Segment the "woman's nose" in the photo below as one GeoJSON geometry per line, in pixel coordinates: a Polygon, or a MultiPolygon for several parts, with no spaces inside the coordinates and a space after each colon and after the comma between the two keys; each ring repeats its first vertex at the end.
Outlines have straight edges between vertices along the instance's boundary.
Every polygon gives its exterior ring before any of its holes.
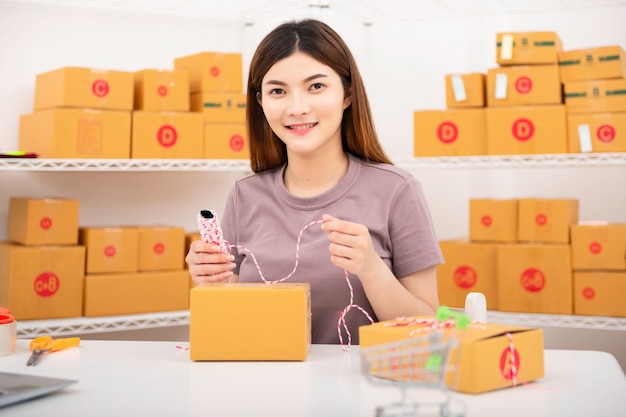
{"type": "Polygon", "coordinates": [[[306,95],[302,93],[297,92],[293,92],[290,96],[289,104],[287,110],[289,114],[294,115],[300,115],[308,113],[310,111],[311,107],[306,95]]]}

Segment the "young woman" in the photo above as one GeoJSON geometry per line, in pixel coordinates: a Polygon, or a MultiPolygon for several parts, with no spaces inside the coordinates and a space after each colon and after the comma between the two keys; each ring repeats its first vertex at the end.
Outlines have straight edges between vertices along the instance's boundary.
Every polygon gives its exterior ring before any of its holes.
{"type": "MultiPolygon", "coordinates": [[[[294,269],[298,236],[302,230],[297,269],[285,282],[307,282],[311,284],[312,343],[339,343],[338,319],[350,302],[350,288],[344,276],[347,270],[354,297],[353,303],[367,312],[369,317],[356,307],[344,316],[353,343],[358,343],[358,327],[374,321],[412,315],[432,315],[438,306],[435,268],[443,259],[420,183],[410,174],[393,165],[385,154],[377,138],[364,85],[351,52],[337,33],[327,25],[316,19],[281,24],[262,40],[251,61],[247,89],[247,117],[252,174],[237,181],[228,198],[221,222],[225,238],[230,244],[246,248],[253,253],[266,280],[273,281],[287,277],[294,269]]],[[[193,282],[263,282],[249,251],[233,247],[231,255],[221,254],[217,246],[196,241],[191,244],[186,260],[193,282]]]]}

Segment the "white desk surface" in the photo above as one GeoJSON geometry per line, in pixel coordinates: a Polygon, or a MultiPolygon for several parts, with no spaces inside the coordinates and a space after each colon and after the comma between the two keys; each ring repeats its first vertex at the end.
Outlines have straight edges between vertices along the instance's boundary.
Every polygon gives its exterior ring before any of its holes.
{"type": "MultiPolygon", "coordinates": [[[[167,416],[324,417],[375,416],[375,407],[400,400],[401,391],[396,387],[373,385],[360,372],[359,347],[353,345],[348,353],[344,353],[340,345],[312,345],[306,362],[192,362],[189,357],[186,343],[142,341],[107,341],[83,340],[80,347],[47,354],[34,368],[25,365],[30,354],[27,340],[18,340],[15,354],[0,357],[0,371],[75,379],[79,382],[59,392],[37,399],[0,409],[0,416],[43,416],[47,417],[96,416],[167,416]]],[[[555,416],[608,417],[626,416],[626,377],[614,357],[605,352],[587,351],[545,350],[545,377],[535,382],[493,392],[476,395],[452,394],[465,405],[466,416],[473,417],[555,416]]],[[[424,409],[419,415],[438,415],[431,409],[424,409]]],[[[414,390],[417,397],[433,394],[414,390]]],[[[453,410],[461,403],[454,401],[453,410]]]]}

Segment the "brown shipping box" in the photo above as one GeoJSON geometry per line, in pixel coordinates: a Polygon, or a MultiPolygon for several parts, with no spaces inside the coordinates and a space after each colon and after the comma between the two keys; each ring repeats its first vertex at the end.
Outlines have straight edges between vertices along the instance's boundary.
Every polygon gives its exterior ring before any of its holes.
{"type": "Polygon", "coordinates": [[[469,73],[465,74],[447,74],[445,77],[446,101],[446,108],[486,107],[486,99],[485,95],[486,85],[486,76],[482,73],[469,73]]]}
{"type": "Polygon", "coordinates": [[[189,97],[189,77],[187,72],[183,70],[165,70],[145,69],[134,73],[134,109],[153,111],[189,111],[190,104],[189,97]]]}
{"type": "Polygon", "coordinates": [[[1,242],[0,247],[0,305],[4,306],[11,310],[17,320],[29,320],[59,318],[76,317],[82,316],[85,251],[83,246],[75,245],[55,246],[51,245],[39,246],[26,246],[5,242],[1,242]]]}
{"type": "Polygon", "coordinates": [[[587,225],[575,224],[571,226],[572,265],[574,270],[609,270],[626,271],[626,223],[615,223],[617,224],[595,225],[587,225]]]}
{"type": "Polygon", "coordinates": [[[133,74],[129,72],[72,67],[65,67],[36,75],[34,106],[35,111],[52,108],[65,107],[120,110],[130,111],[133,107],[133,74]]]}
{"type": "Polygon", "coordinates": [[[518,199],[470,199],[469,204],[469,241],[476,241],[495,242],[508,243],[517,242],[518,238],[518,199]]]}
{"type": "Polygon", "coordinates": [[[570,227],[578,222],[579,218],[579,201],[576,199],[552,199],[530,198],[519,199],[518,224],[518,241],[523,242],[548,243],[570,243],[570,227]]]}
{"type": "MultiPolygon", "coordinates": [[[[473,323],[465,330],[458,330],[449,326],[443,330],[439,330],[444,346],[453,338],[460,339],[458,347],[452,344],[449,359],[457,373],[448,373],[446,380],[449,387],[463,393],[476,394],[511,387],[544,377],[543,334],[542,329],[487,323],[473,323]]],[[[423,353],[430,348],[434,323],[434,318],[417,316],[392,320],[361,326],[359,330],[362,369],[365,370],[372,351],[383,353],[382,359],[369,361],[369,374],[382,375],[391,373],[390,378],[405,382],[411,378],[421,378],[428,367],[428,362],[423,353]],[[415,348],[412,356],[401,345],[408,345],[415,348]]]]}
{"type": "Polygon", "coordinates": [[[185,270],[178,271],[161,271],[130,273],[96,274],[89,274],[85,276],[84,301],[84,315],[88,317],[101,316],[185,310],[189,309],[189,273],[185,270]]]}
{"type": "Polygon", "coordinates": [[[498,65],[539,64],[558,64],[558,54],[563,51],[563,46],[562,41],[556,33],[548,31],[549,32],[502,32],[496,34],[496,61],[498,65]]]}
{"type": "Polygon", "coordinates": [[[196,54],[180,57],[174,59],[174,69],[188,71],[190,86],[190,93],[203,92],[230,92],[241,93],[243,90],[243,74],[242,53],[202,52],[196,54]]]}
{"type": "Polygon", "coordinates": [[[584,315],[622,317],[626,317],[626,271],[574,271],[574,314],[584,315]]]}
{"type": "Polygon", "coordinates": [[[217,92],[197,92],[190,95],[190,107],[191,111],[203,113],[205,123],[245,123],[246,119],[246,95],[239,93],[217,92]]]}
{"type": "Polygon", "coordinates": [[[206,123],[204,130],[204,147],[203,158],[208,159],[249,159],[249,149],[246,126],[242,123],[236,124],[220,124],[206,123]]]}
{"type": "Polygon", "coordinates": [[[487,103],[489,107],[500,106],[525,105],[554,104],[563,104],[562,88],[558,65],[552,65],[517,65],[489,69],[487,73],[487,103]]]}
{"type": "Polygon", "coordinates": [[[564,105],[535,105],[532,106],[494,107],[486,109],[487,131],[487,154],[492,155],[529,154],[555,154],[568,152],[566,111],[564,105]]]}
{"type": "Polygon", "coordinates": [[[570,246],[563,244],[515,244],[513,245],[498,245],[497,252],[498,301],[499,311],[546,314],[573,314],[573,285],[570,246]]]}
{"type": "Polygon", "coordinates": [[[447,240],[439,242],[445,261],[446,262],[437,266],[437,279],[440,304],[450,307],[459,308],[464,308],[467,295],[472,292],[479,292],[485,295],[488,310],[497,310],[497,282],[496,271],[497,267],[496,258],[496,244],[472,242],[460,239],[458,240],[447,240]]]}
{"type": "Polygon", "coordinates": [[[40,158],[90,158],[125,159],[130,157],[131,123],[131,111],[114,111],[83,109],[57,108],[21,115],[19,125],[19,148],[27,151],[37,153],[40,158]]]}
{"type": "Polygon", "coordinates": [[[626,79],[611,79],[605,80],[574,81],[564,83],[564,92],[565,104],[568,114],[577,113],[595,113],[626,112],[626,79]]]}
{"type": "Polygon", "coordinates": [[[184,269],[184,258],[187,252],[185,246],[185,232],[184,228],[168,226],[138,226],[138,239],[139,244],[138,255],[138,271],[152,271],[177,270],[184,269]]]}
{"type": "Polygon", "coordinates": [[[428,110],[414,112],[414,156],[453,156],[482,155],[486,154],[485,131],[485,109],[478,108],[472,109],[466,108],[464,109],[428,110]]]}
{"type": "Polygon", "coordinates": [[[620,113],[601,113],[569,114],[567,118],[568,120],[568,138],[569,146],[568,148],[570,153],[590,152],[626,152],[626,112],[620,113]]]}
{"type": "Polygon", "coordinates": [[[25,245],[73,245],[78,244],[79,200],[60,198],[41,198],[11,197],[9,203],[8,240],[25,245]]]}
{"type": "Polygon", "coordinates": [[[201,114],[189,112],[168,112],[134,111],[132,119],[131,157],[137,159],[201,159],[203,151],[203,134],[204,122],[201,114]]]}
{"type": "Polygon", "coordinates": [[[203,284],[190,290],[190,359],[196,361],[254,361],[258,360],[301,361],[307,358],[311,342],[311,332],[310,287],[308,283],[280,283],[271,285],[261,283],[257,284],[203,284]]]}
{"type": "Polygon", "coordinates": [[[626,78],[626,53],[621,46],[616,45],[560,52],[558,58],[562,82],[602,79],[621,78],[626,78]]]}
{"type": "Polygon", "coordinates": [[[86,251],[86,263],[85,270],[86,274],[97,273],[138,272],[138,229],[135,227],[81,227],[79,230],[79,243],[85,247],[86,251]]]}

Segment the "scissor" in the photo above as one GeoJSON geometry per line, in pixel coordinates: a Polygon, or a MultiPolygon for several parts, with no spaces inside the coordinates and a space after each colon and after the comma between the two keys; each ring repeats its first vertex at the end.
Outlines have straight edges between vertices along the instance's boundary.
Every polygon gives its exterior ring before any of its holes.
{"type": "Polygon", "coordinates": [[[26,364],[28,366],[33,366],[37,364],[44,353],[58,351],[70,347],[79,346],[80,342],[80,338],[68,338],[54,339],[50,336],[42,336],[32,340],[30,343],[30,349],[32,353],[26,364]]]}

